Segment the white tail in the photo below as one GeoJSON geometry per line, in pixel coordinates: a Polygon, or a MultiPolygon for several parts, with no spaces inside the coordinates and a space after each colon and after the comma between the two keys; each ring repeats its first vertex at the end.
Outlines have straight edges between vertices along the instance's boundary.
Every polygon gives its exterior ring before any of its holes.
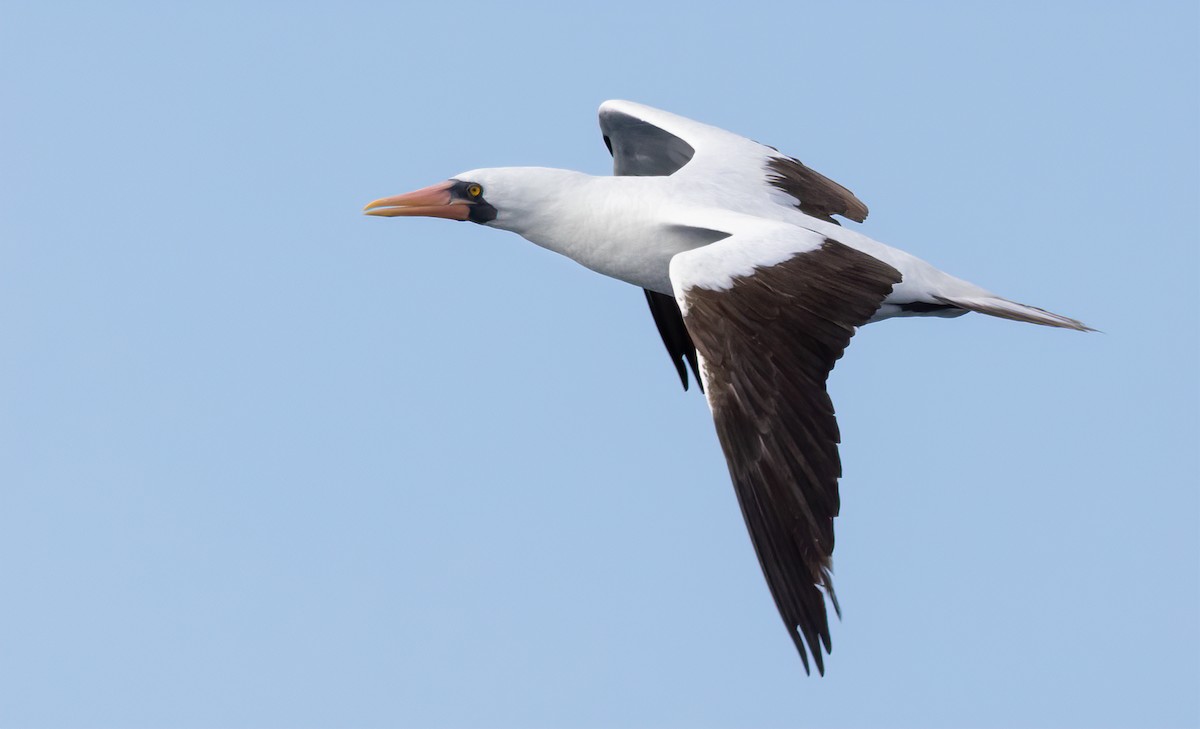
{"type": "Polygon", "coordinates": [[[973,296],[953,297],[935,296],[935,298],[945,303],[965,309],[993,316],[1024,322],[1083,331],[1096,331],[1077,320],[1034,307],[993,296],[973,296]]]}

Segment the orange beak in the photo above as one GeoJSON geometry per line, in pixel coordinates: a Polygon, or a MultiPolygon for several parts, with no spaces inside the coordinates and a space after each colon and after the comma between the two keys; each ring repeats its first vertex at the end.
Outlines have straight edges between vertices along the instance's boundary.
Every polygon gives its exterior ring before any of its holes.
{"type": "Polygon", "coordinates": [[[375,200],[364,207],[366,215],[387,217],[408,216],[417,216],[436,217],[462,221],[469,219],[470,205],[466,201],[456,200],[452,194],[453,180],[405,194],[375,200]]]}

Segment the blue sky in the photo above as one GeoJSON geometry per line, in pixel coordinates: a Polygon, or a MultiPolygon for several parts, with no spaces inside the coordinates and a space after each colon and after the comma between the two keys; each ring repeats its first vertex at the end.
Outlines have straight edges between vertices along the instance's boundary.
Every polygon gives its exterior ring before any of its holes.
{"type": "Polygon", "coordinates": [[[1200,85],[1195,3],[739,4],[734,14],[694,4],[615,3],[600,6],[440,4],[4,4],[0,12],[0,569],[0,727],[95,727],[1194,726],[1200,722],[1200,405],[1197,307],[1200,85]],[[843,428],[845,473],[835,566],[843,616],[825,678],[806,678],[759,574],[702,398],[680,391],[639,292],[503,233],[448,221],[366,219],[360,206],[476,167],[528,164],[606,173],[610,163],[596,128],[595,107],[612,97],[638,100],[728,128],[781,148],[852,189],[872,210],[861,231],[1007,296],[1082,319],[1105,333],[1086,336],[979,317],[873,324],[859,333],[829,383],[843,428]]]}

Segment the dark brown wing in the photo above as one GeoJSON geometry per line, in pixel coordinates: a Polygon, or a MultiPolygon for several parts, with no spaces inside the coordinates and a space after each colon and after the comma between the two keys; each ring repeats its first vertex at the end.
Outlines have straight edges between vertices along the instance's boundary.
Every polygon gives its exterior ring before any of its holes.
{"type": "Polygon", "coordinates": [[[731,285],[711,288],[675,281],[683,291],[685,322],[699,351],[718,436],[724,450],[741,509],[768,585],[807,671],[808,649],[820,674],[824,672],[822,645],[827,654],[832,646],[823,590],[840,614],[831,579],[831,556],[834,546],[833,521],[839,510],[838,479],[842,472],[837,448],[840,438],[833,407],[825,387],[827,378],[858,326],[866,323],[902,276],[885,262],[827,238],[820,247],[731,280],[731,285]]]}
{"type": "Polygon", "coordinates": [[[829,222],[838,223],[832,216],[836,214],[861,223],[868,216],[868,208],[850,190],[806,166],[794,158],[780,157],[770,159],[767,164],[769,183],[797,199],[796,207],[802,212],[829,222]]]}

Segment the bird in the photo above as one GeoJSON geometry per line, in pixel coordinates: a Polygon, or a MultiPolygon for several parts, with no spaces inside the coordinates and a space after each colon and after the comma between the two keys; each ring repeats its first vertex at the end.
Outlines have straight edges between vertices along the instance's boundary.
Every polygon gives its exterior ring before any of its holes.
{"type": "Polygon", "coordinates": [[[539,167],[507,167],[470,170],[415,192],[373,200],[363,211],[377,217],[423,216],[470,222],[515,233],[599,273],[642,288],[657,328],[685,391],[690,371],[707,400],[744,520],[768,587],[807,674],[812,660],[821,676],[832,648],[828,605],[842,616],[832,580],[834,518],[839,514],[840,434],[825,381],[859,326],[895,317],[955,317],[975,312],[1017,321],[1081,331],[1094,331],[1077,320],[1006,299],[842,225],[836,218],[862,223],[869,210],[850,190],[776,149],[720,128],[631,101],[609,100],[598,108],[600,131],[613,162],[613,176],[539,167]]]}

